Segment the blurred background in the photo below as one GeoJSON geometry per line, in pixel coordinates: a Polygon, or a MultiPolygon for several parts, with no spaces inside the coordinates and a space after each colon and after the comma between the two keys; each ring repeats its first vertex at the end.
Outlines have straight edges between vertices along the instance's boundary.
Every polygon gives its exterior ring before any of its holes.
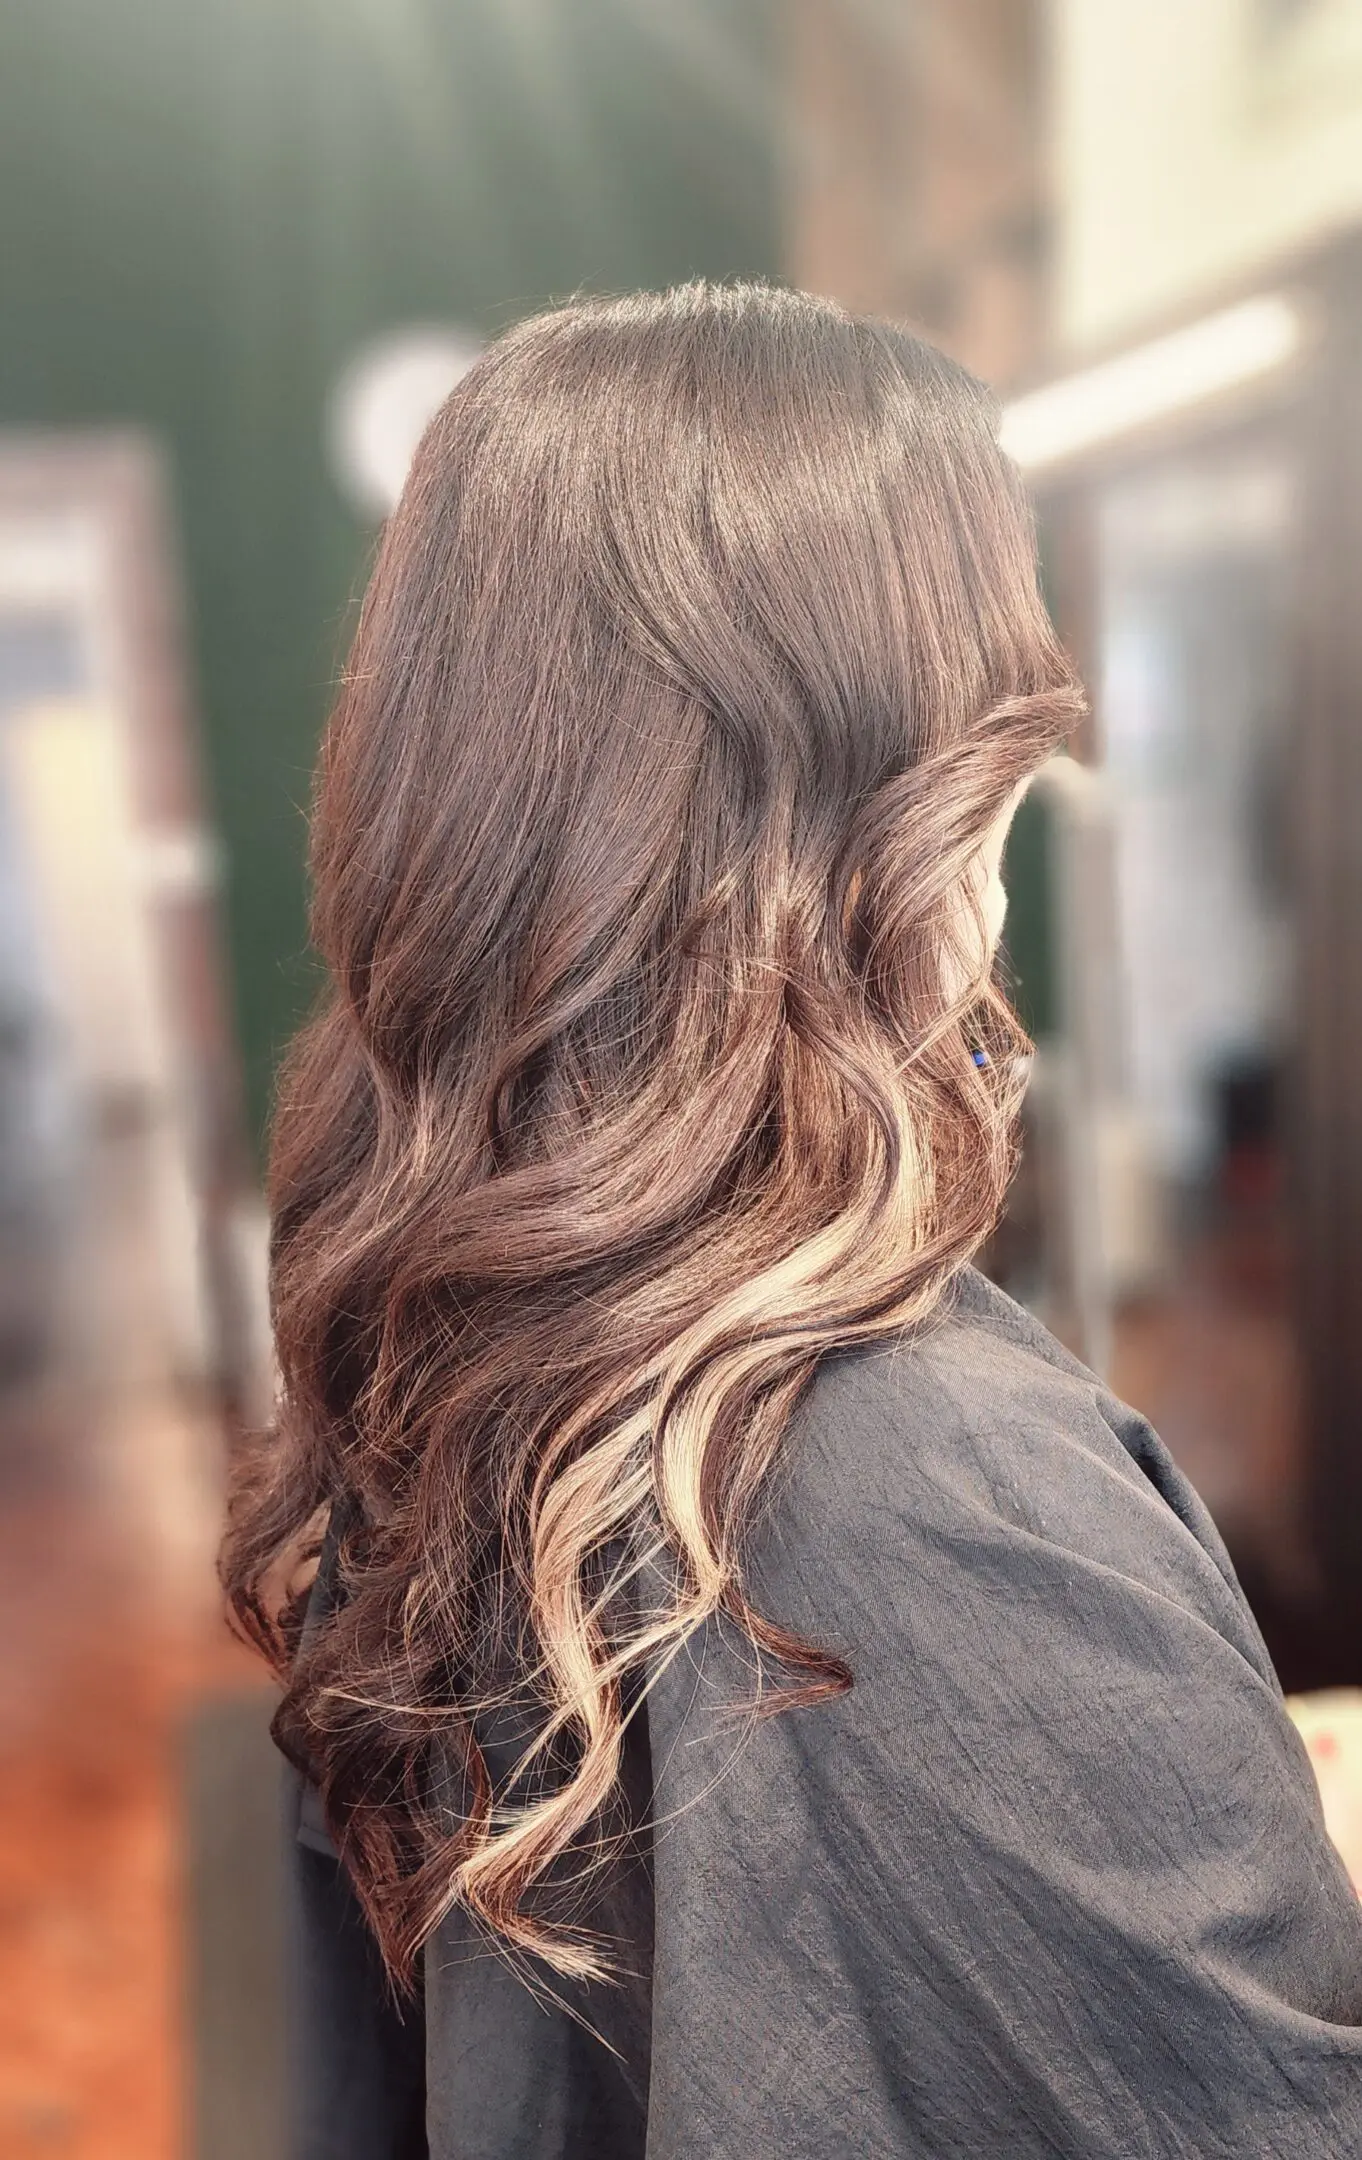
{"type": "Polygon", "coordinates": [[[7,0],[0,26],[0,2154],[263,2160],[281,2152],[282,2021],[267,1691],[220,1625],[211,1562],[225,1451],[270,1401],[259,1162],[276,1058],[312,995],[302,884],[310,764],[373,545],[424,420],[483,343],[522,314],[566,294],[737,275],[783,279],[919,327],[999,387],[1007,442],[1033,484],[1052,611],[1092,690],[1092,719],[1024,806],[1009,857],[1011,965],[1037,1045],[1023,1171],[988,1264],[1155,1421],[1217,1515],[1300,1713],[1341,1842],[1362,1832],[1347,1689],[1362,1676],[1362,0],[448,0],[7,0]]]}

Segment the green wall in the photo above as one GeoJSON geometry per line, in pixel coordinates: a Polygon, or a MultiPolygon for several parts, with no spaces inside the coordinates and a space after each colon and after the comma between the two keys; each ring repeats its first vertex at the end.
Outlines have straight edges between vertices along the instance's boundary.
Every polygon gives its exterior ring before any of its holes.
{"type": "Polygon", "coordinates": [[[366,339],[405,321],[454,320],[487,334],[555,295],[779,269],[772,0],[6,0],[0,26],[0,426],[140,422],[154,427],[171,451],[186,560],[208,783],[229,856],[228,928],[251,1115],[263,1122],[275,1059],[311,994],[303,902],[304,813],[313,751],[371,538],[349,517],[325,469],[324,398],[345,362],[366,339]]]}

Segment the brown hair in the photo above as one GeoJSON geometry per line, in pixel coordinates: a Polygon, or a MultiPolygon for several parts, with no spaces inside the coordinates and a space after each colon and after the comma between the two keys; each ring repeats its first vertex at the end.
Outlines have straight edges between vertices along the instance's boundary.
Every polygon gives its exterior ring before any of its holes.
{"type": "Polygon", "coordinates": [[[289,1060],[274,1133],[272,1291],[282,1389],[276,1432],[238,1473],[223,1567],[233,1609],[287,1682],[276,1732],[311,1776],[390,1967],[402,1977],[449,1906],[461,1899],[508,1945],[588,1976],[607,1962],[584,1932],[543,1916],[532,1894],[558,1858],[591,1847],[615,1795],[626,1706],[697,1628],[724,1611],[786,1672],[776,1708],[850,1685],[846,1667],[747,1606],[740,1545],[793,1404],[826,1353],[921,1321],[995,1221],[1010,1168],[1019,1028],[990,975],[974,874],[985,834],[1079,709],[1037,589],[1031,526],[986,393],[939,353],[892,328],[779,289],[696,287],[571,307],[522,323],[483,356],[431,424],[382,545],[322,758],[314,827],[315,935],[332,990],[289,1060]],[[526,1713],[524,1755],[509,1790],[491,1790],[477,1728],[486,1704],[513,1697],[526,1713]],[[330,1518],[336,1593],[300,1634],[302,1598],[269,1589],[330,1518]]]}

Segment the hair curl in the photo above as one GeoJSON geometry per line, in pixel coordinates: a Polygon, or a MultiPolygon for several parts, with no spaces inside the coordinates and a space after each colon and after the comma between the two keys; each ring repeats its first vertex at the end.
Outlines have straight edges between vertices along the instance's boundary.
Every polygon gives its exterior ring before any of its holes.
{"type": "Polygon", "coordinates": [[[315,936],[332,988],[289,1058],[273,1139],[272,1298],[282,1386],[276,1430],[237,1469],[223,1567],[231,1608],[286,1681],[277,1735],[313,1779],[391,1971],[404,1979],[441,1916],[461,1899],[510,1947],[587,1977],[609,1964],[600,1944],[535,1905],[554,1862],[588,1848],[610,1813],[631,1695],[712,1615],[728,1613],[787,1674],[775,1708],[849,1686],[846,1667],[747,1605],[741,1546],[793,1404],[826,1353],[919,1323],[995,1222],[1011,1166],[1020,1028],[993,980],[976,897],[980,846],[1012,795],[1070,726],[1080,704],[1037,591],[1031,525],[986,392],[935,351],[894,329],[778,289],[696,287],[568,308],[523,323],[487,352],[433,421],[383,542],[322,756],[314,829],[315,936]],[[511,1786],[494,1791],[478,1733],[489,1703],[517,1702],[526,1744],[511,1786]],[[303,1595],[276,1587],[331,1521],[336,1592],[301,1630],[303,1595]]]}

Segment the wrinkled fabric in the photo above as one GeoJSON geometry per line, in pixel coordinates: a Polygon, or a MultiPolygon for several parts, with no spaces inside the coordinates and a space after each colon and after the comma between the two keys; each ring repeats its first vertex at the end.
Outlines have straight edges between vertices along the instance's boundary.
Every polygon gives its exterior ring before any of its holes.
{"type": "Polygon", "coordinates": [[[1194,2154],[1201,2160],[1339,2160],[1362,2155],[1362,1911],[1325,1832],[1312,1772],[1228,1559],[1204,1510],[1149,1429],[983,1278],[964,1274],[935,1325],[901,1344],[829,1359],[797,1412],[746,1573],[756,1609],[848,1659],[856,1685],[840,1699],[753,1722],[751,1649],[715,1624],[661,1674],[629,1729],[626,1777],[653,1829],[601,1884],[591,1920],[618,1942],[630,1975],[616,1988],[533,1993],[457,1914],[428,1946],[423,2004],[397,2014],[309,1795],[296,1848],[299,2156],[315,2160],[833,2160],[833,2156],[1111,2160],[1194,2154]]]}

